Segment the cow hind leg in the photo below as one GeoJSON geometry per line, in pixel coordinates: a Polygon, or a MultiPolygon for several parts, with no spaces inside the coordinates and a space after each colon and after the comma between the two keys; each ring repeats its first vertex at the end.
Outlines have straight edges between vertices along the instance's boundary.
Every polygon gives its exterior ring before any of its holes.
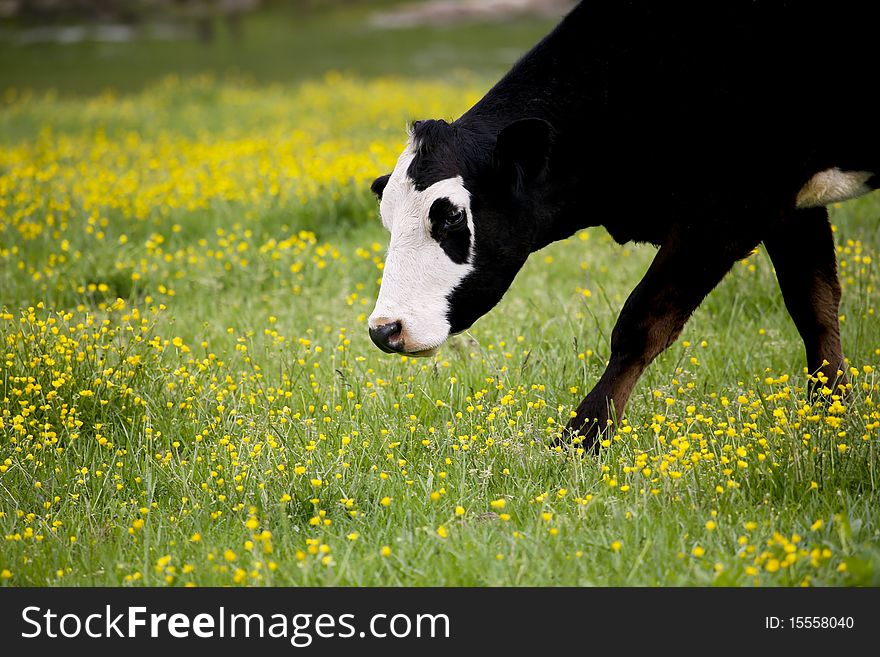
{"type": "Polygon", "coordinates": [[[845,366],[840,337],[839,320],[839,309],[841,290],[837,274],[835,245],[826,207],[792,211],[787,213],[763,242],[774,266],[785,304],[804,342],[808,369],[821,380],[810,386],[815,391],[825,386],[832,390],[846,383],[845,366]]]}
{"type": "Polygon", "coordinates": [[[711,232],[690,227],[671,236],[661,247],[644,277],[625,303],[611,336],[611,358],[600,380],[581,403],[568,423],[567,434],[579,434],[581,446],[588,450],[596,446],[598,438],[613,419],[621,417],[634,386],[647,366],[678,337],[688,319],[704,298],[721,280],[737,260],[747,255],[760,240],[745,229],[735,234],[724,234],[720,231],[711,232]]]}

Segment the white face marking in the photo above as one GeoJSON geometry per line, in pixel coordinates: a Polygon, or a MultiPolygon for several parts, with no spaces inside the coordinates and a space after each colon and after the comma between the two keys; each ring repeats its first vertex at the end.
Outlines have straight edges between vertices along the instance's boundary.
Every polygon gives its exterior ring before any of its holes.
{"type": "Polygon", "coordinates": [[[801,208],[817,207],[843,201],[863,195],[873,190],[865,183],[875,174],[865,171],[843,171],[838,168],[833,168],[815,174],[798,193],[796,201],[796,207],[801,208]]]}
{"type": "Polygon", "coordinates": [[[392,235],[384,267],[381,287],[375,308],[369,319],[369,327],[374,328],[395,321],[401,322],[405,353],[430,356],[449,336],[448,305],[447,297],[473,269],[474,248],[473,239],[474,231],[470,205],[470,195],[463,185],[461,177],[442,180],[419,192],[407,173],[415,154],[409,143],[401,155],[383,192],[380,208],[383,223],[392,235]],[[471,241],[469,263],[461,264],[454,263],[430,233],[429,211],[434,201],[443,197],[466,212],[471,241]]]}

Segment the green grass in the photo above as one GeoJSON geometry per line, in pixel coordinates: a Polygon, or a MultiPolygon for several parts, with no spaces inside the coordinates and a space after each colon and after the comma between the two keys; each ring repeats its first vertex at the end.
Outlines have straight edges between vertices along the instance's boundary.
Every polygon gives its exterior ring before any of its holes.
{"type": "MultiPolygon", "coordinates": [[[[815,453],[800,443],[803,426],[772,436],[773,407],[795,413],[793,400],[767,400],[766,372],[791,372],[793,385],[803,385],[800,344],[782,308],[767,258],[759,254],[737,269],[697,314],[683,336],[695,346],[676,345],[661,357],[638,387],[627,416],[640,438],[625,434],[597,457],[548,451],[547,416],[560,422],[585,389],[599,376],[615,311],[651,258],[651,248],[615,247],[597,230],[588,241],[570,240],[533,257],[501,305],[467,336],[453,341],[435,363],[409,362],[380,354],[367,340],[361,305],[347,306],[347,296],[364,283],[366,300],[375,294],[376,269],[353,252],[385,236],[373,224],[348,234],[324,234],[344,256],[311,274],[296,297],[286,281],[271,277],[269,258],[227,273],[218,265],[182,277],[148,335],[182,336],[191,354],[132,343],[123,331],[94,339],[107,361],[86,360],[73,368],[74,382],[58,390],[67,403],[81,407],[82,430],[63,430],[56,399],[39,418],[59,433],[58,450],[10,431],[10,417],[20,410],[13,374],[32,373],[48,391],[52,389],[46,369],[27,365],[38,354],[54,354],[55,343],[8,346],[12,355],[3,370],[5,433],[3,451],[11,466],[0,477],[3,543],[0,562],[18,584],[122,585],[136,573],[140,583],[230,584],[241,566],[244,582],[269,584],[446,585],[799,584],[809,575],[814,584],[878,583],[877,453],[876,409],[857,388],[843,425],[848,437],[839,439],[822,421],[810,425],[815,453]],[[702,464],[675,481],[623,473],[638,448],[653,456],[669,454],[676,431],[662,423],[663,446],[648,428],[657,412],[691,425],[690,403],[717,422],[756,411],[736,402],[724,410],[718,396],[734,399],[755,390],[758,434],[769,437],[772,468],[753,459],[759,451],[750,437],[710,439],[708,449],[721,455],[722,444],[747,446],[750,469],[732,476],[739,487],[715,493],[730,478],[702,464]],[[817,568],[805,557],[789,568],[747,576],[755,555],[740,556],[751,546],[760,554],[777,532],[789,540],[797,533],[805,550],[830,549],[817,568]],[[143,363],[131,370],[129,395],[91,385],[107,367],[139,353],[143,363]],[[500,400],[514,390],[513,410],[524,414],[509,427],[500,400]],[[330,565],[309,554],[308,538],[330,547],[330,565]],[[245,543],[264,530],[271,531],[272,554],[245,543]],[[587,304],[575,290],[579,284],[595,290],[587,304]],[[352,343],[338,352],[340,326],[352,343]],[[76,394],[90,387],[98,388],[93,399],[76,394]],[[844,440],[852,447],[843,455],[834,446],[844,440]],[[333,522],[328,526],[309,525],[311,517],[333,522]],[[99,447],[98,435],[106,436],[113,446],[99,447]],[[27,527],[45,539],[26,538],[27,527]],[[580,361],[587,348],[599,355],[580,361]],[[278,344],[274,331],[291,338],[278,344]],[[204,360],[212,352],[224,363],[204,360]]],[[[859,278],[845,290],[844,342],[854,364],[877,363],[876,297],[859,278]]],[[[834,213],[843,236],[869,238],[878,203],[871,198],[834,213]]],[[[197,242],[199,232],[193,222],[174,248],[197,242]]],[[[16,321],[4,323],[4,335],[35,330],[16,321]]],[[[110,314],[112,327],[128,325],[119,311],[110,314]]],[[[85,264],[68,275],[93,279],[85,264]]],[[[92,262],[113,258],[112,253],[95,253],[92,262]]],[[[782,558],[782,546],[768,548],[782,558]]]]}

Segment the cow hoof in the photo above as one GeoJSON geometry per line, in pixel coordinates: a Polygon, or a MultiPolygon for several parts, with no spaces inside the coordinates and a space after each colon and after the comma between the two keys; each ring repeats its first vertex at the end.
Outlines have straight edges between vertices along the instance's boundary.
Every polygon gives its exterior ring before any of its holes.
{"type": "Polygon", "coordinates": [[[599,440],[602,433],[599,422],[594,420],[589,423],[576,424],[573,419],[559,437],[555,438],[553,445],[575,449],[579,448],[583,450],[583,453],[594,453],[598,451],[600,441],[599,440]]]}
{"type": "Polygon", "coordinates": [[[845,375],[835,379],[831,379],[823,376],[821,380],[814,376],[811,376],[807,385],[807,392],[810,402],[813,403],[824,401],[830,402],[834,396],[846,397],[849,393],[850,388],[848,379],[845,375]]]}

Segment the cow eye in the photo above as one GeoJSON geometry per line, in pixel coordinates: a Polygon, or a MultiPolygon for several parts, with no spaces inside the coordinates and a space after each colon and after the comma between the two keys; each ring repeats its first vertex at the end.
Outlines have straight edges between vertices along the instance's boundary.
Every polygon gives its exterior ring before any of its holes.
{"type": "Polygon", "coordinates": [[[464,210],[459,209],[455,209],[445,218],[445,229],[454,229],[460,227],[466,223],[466,214],[464,210]]]}
{"type": "Polygon", "coordinates": [[[438,198],[433,203],[429,212],[432,230],[445,231],[458,229],[466,225],[467,214],[465,210],[455,205],[447,198],[438,198]]]}

